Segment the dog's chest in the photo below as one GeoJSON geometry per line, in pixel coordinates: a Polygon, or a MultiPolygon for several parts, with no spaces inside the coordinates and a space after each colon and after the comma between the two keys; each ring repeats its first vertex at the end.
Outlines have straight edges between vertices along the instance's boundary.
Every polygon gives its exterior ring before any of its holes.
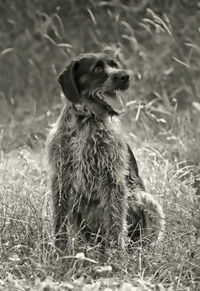
{"type": "Polygon", "coordinates": [[[93,191],[99,193],[103,187],[109,189],[113,183],[118,183],[124,179],[127,173],[126,164],[127,166],[126,155],[126,145],[119,133],[114,129],[108,125],[103,124],[91,125],[85,124],[85,126],[80,126],[74,135],[70,138],[68,146],[68,156],[70,154],[73,166],[72,175],[74,180],[74,184],[77,191],[84,190],[91,194],[93,191]]]}

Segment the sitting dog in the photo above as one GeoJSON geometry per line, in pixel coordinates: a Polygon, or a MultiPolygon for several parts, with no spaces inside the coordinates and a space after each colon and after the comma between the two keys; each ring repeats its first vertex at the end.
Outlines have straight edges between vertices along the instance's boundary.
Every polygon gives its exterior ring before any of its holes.
{"type": "Polygon", "coordinates": [[[54,217],[56,244],[61,250],[65,249],[73,230],[73,236],[79,232],[86,242],[92,242],[95,237],[104,244],[112,242],[124,249],[126,241],[137,241],[138,239],[154,241],[162,237],[164,225],[164,216],[161,205],[150,194],[146,193],[143,183],[139,175],[135,157],[120,128],[119,114],[124,111],[122,96],[129,86],[129,73],[123,69],[119,62],[102,53],[96,54],[92,53],[82,55],[70,63],[59,77],[58,81],[67,100],[60,116],[51,129],[48,140],[48,156],[51,169],[51,186],[53,198],[54,217]]]}

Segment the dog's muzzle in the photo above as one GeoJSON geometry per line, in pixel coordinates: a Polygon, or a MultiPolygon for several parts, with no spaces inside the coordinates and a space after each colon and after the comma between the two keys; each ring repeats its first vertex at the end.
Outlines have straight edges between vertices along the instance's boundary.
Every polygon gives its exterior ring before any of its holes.
{"type": "Polygon", "coordinates": [[[129,74],[125,71],[119,71],[117,72],[112,74],[111,77],[113,85],[113,87],[119,90],[126,90],[129,86],[129,74]]]}
{"type": "Polygon", "coordinates": [[[107,108],[107,110],[111,113],[118,115],[124,112],[125,112],[125,107],[123,102],[122,99],[123,92],[128,89],[129,85],[129,75],[126,71],[122,70],[118,70],[116,71],[111,73],[110,76],[105,82],[102,87],[102,89],[100,88],[94,92],[94,96],[93,97],[98,100],[101,104],[104,104],[107,108]]]}

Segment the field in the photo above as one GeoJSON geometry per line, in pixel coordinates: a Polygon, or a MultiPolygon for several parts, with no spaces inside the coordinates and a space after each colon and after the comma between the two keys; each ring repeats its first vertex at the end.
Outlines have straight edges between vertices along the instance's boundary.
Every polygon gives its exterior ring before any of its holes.
{"type": "Polygon", "coordinates": [[[22,290],[41,291],[62,290],[129,291],[152,290],[200,290],[200,108],[199,57],[200,51],[198,1],[167,1],[163,4],[156,0],[152,1],[66,1],[58,0],[54,1],[0,1],[0,181],[0,259],[0,290],[7,291],[22,290]],[[59,257],[56,252],[52,230],[52,213],[45,145],[49,124],[56,120],[65,101],[59,90],[56,79],[63,67],[76,55],[82,52],[102,50],[118,56],[132,73],[132,82],[126,98],[127,111],[121,118],[125,132],[138,161],[140,173],[144,180],[146,188],[162,203],[166,217],[166,233],[162,243],[145,246],[137,245],[125,252],[115,249],[108,250],[104,256],[94,247],[82,245],[79,249],[73,248],[63,257],[59,257]]]}

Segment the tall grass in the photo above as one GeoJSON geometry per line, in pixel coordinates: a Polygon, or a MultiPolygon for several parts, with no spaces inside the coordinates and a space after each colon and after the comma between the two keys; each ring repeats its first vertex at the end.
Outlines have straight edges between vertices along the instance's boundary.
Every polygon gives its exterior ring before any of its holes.
{"type": "Polygon", "coordinates": [[[128,252],[120,255],[120,251],[108,250],[105,256],[101,256],[94,248],[82,246],[86,257],[80,255],[81,248],[72,250],[64,259],[58,258],[53,244],[51,204],[49,189],[46,182],[45,166],[42,160],[43,153],[35,153],[27,149],[16,150],[8,154],[2,154],[0,167],[1,175],[1,197],[0,212],[1,246],[0,250],[1,262],[0,277],[4,279],[4,283],[16,284],[18,279],[22,280],[20,284],[41,284],[45,278],[50,278],[50,290],[63,290],[61,289],[53,289],[54,284],[58,284],[56,288],[60,288],[60,280],[76,285],[78,279],[82,278],[81,288],[87,283],[92,284],[97,282],[103,287],[105,282],[113,288],[126,281],[135,286],[140,286],[138,290],[154,290],[158,285],[173,290],[185,290],[186,286],[192,290],[198,285],[199,275],[199,246],[195,237],[196,230],[195,224],[199,217],[193,185],[193,177],[189,167],[183,167],[179,164],[175,165],[163,156],[159,150],[149,142],[142,142],[139,146],[133,145],[139,163],[141,172],[148,190],[162,202],[166,216],[166,231],[164,242],[157,245],[143,247],[135,245],[128,252]],[[104,268],[108,268],[109,272],[103,272],[104,268]],[[106,276],[113,279],[105,279],[106,276]],[[71,281],[72,277],[75,282],[71,281]]]}
{"type": "Polygon", "coordinates": [[[67,1],[59,0],[47,2],[43,1],[16,1],[0,1],[0,132],[0,191],[1,195],[0,208],[0,290],[147,290],[198,290],[200,275],[199,241],[200,237],[199,197],[200,181],[200,144],[199,55],[200,49],[198,19],[198,1],[114,1],[67,1]],[[120,250],[109,250],[105,257],[99,255],[97,250],[88,246],[75,247],[62,259],[58,257],[53,243],[52,226],[51,198],[48,184],[44,146],[49,122],[55,121],[62,107],[64,100],[60,94],[56,80],[59,72],[74,56],[82,52],[102,50],[116,56],[125,64],[132,74],[131,87],[126,98],[127,112],[122,118],[125,130],[138,160],[140,172],[149,191],[157,197],[163,205],[166,216],[166,233],[164,241],[160,244],[146,247],[134,246],[129,252],[121,254],[120,250]]]}

